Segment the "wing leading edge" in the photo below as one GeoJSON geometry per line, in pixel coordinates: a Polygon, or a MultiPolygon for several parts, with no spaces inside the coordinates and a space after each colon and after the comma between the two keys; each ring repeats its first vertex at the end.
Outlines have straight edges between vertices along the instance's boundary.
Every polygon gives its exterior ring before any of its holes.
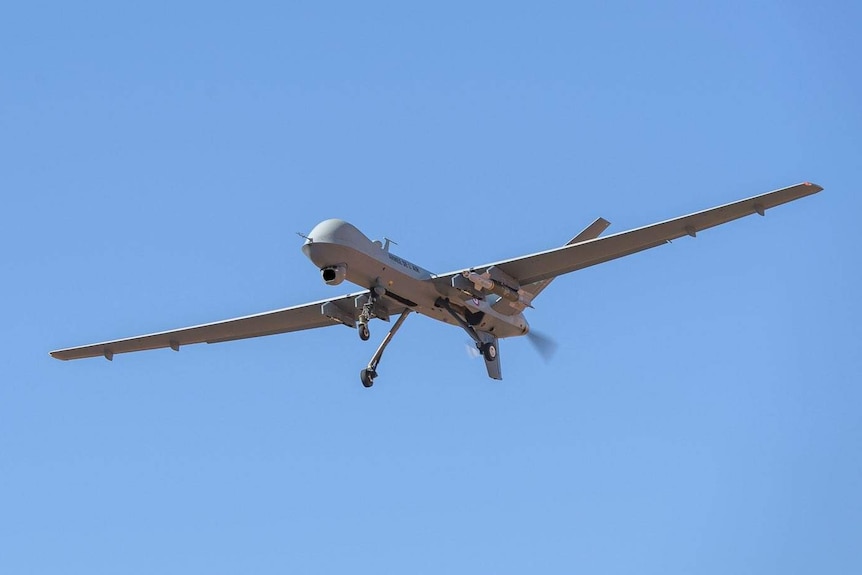
{"type": "MultiPolygon", "coordinates": [[[[530,255],[476,267],[471,269],[480,272],[494,266],[516,279],[524,286],[642,251],[687,235],[694,236],[699,232],[753,214],[764,215],[766,210],[816,193],[824,189],[818,185],[806,182],[717,207],[647,226],[530,255]]],[[[452,276],[459,274],[464,270],[439,275],[435,281],[447,284],[452,276]]]]}
{"type": "Polygon", "coordinates": [[[211,323],[145,335],[64,349],[50,352],[51,357],[62,360],[68,360],[102,356],[112,360],[114,354],[163,348],[178,350],[181,346],[199,343],[215,343],[304,330],[340,324],[338,320],[328,317],[322,311],[322,306],[331,302],[352,309],[354,299],[368,292],[360,292],[333,299],[323,300],[292,307],[211,323]]]}

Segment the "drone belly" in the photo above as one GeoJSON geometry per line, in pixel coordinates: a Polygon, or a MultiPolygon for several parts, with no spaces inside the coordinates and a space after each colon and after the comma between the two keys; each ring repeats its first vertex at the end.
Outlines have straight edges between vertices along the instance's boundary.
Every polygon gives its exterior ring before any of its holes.
{"type": "Polygon", "coordinates": [[[525,335],[529,332],[529,326],[523,314],[505,315],[498,313],[486,300],[476,299],[465,300],[465,307],[468,311],[466,315],[468,320],[476,330],[491,333],[500,338],[515,337],[525,335]]]}
{"type": "Polygon", "coordinates": [[[436,292],[431,284],[427,280],[431,275],[418,267],[419,272],[408,262],[401,263],[400,258],[390,259],[390,254],[386,253],[378,255],[379,273],[373,278],[369,287],[376,285],[385,288],[388,296],[421,313],[426,313],[426,309],[432,308],[436,297],[436,292]]]}

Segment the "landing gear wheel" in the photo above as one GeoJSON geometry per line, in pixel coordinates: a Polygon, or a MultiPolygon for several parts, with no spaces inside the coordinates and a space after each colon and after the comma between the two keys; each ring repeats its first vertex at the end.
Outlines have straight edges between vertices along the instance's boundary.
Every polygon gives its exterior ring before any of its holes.
{"type": "Polygon", "coordinates": [[[494,361],[497,357],[498,352],[496,346],[492,343],[484,343],[480,348],[481,353],[487,361],[494,361]]]}
{"type": "Polygon", "coordinates": [[[370,332],[368,327],[366,323],[360,323],[358,326],[359,336],[362,341],[367,341],[370,337],[370,332]]]}
{"type": "Polygon", "coordinates": [[[364,387],[369,388],[373,385],[374,379],[377,375],[375,371],[367,369],[361,369],[360,376],[361,380],[364,387]]]}

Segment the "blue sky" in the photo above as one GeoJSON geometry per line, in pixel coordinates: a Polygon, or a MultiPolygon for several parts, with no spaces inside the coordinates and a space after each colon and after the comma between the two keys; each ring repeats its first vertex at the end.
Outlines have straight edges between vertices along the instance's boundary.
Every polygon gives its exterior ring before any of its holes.
{"type": "Polygon", "coordinates": [[[765,573],[858,572],[862,567],[862,499],[858,189],[862,126],[858,3],[745,2],[368,4],[63,3],[27,2],[0,8],[0,188],[3,192],[2,379],[0,386],[0,573],[443,573],[765,573]],[[52,360],[51,349],[227,318],[346,293],[352,288],[324,286],[294,235],[329,217],[346,218],[373,238],[393,237],[398,254],[438,273],[561,245],[599,215],[620,231],[808,180],[825,186],[822,194],[684,240],[560,278],[536,302],[530,323],[560,342],[556,357],[546,365],[522,339],[501,342],[504,382],[492,382],[465,352],[466,336],[450,327],[412,316],[390,347],[371,391],[357,380],[386,327],[374,324],[369,344],[343,327],[238,342],[72,362],[52,360]]]}

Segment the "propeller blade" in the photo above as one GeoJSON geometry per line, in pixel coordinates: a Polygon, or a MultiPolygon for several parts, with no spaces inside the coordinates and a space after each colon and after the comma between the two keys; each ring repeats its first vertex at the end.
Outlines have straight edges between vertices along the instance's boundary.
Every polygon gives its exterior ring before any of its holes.
{"type": "Polygon", "coordinates": [[[545,362],[550,361],[556,351],[558,344],[550,337],[544,334],[532,330],[528,332],[527,337],[530,342],[543,359],[545,362]]]}

